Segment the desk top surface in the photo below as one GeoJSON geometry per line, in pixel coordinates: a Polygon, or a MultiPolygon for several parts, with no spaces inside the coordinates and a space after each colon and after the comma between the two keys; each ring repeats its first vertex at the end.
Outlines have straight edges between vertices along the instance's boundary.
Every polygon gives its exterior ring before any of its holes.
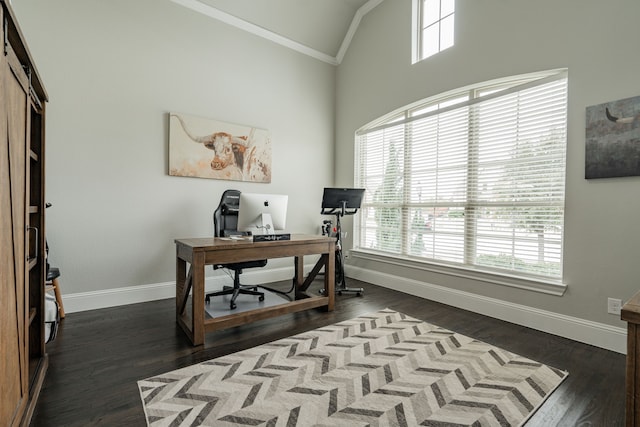
{"type": "Polygon", "coordinates": [[[624,304],[621,310],[621,320],[623,320],[631,323],[640,324],[640,292],[638,292],[629,300],[624,304]]]}
{"type": "Polygon", "coordinates": [[[315,243],[329,243],[337,241],[335,237],[301,234],[291,234],[290,240],[286,240],[259,242],[253,242],[252,238],[246,239],[239,239],[212,237],[196,238],[185,238],[175,239],[176,245],[181,245],[200,250],[214,250],[234,248],[238,248],[242,246],[253,245],[268,245],[270,246],[293,245],[315,243]]]}

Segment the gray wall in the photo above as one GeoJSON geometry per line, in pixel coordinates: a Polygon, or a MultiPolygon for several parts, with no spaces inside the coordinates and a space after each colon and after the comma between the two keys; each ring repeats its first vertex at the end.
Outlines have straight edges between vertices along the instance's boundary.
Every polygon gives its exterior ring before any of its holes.
{"type": "MultiPolygon", "coordinates": [[[[175,281],[175,238],[212,235],[212,214],[223,190],[230,188],[254,192],[289,194],[288,229],[316,234],[322,219],[319,213],[323,187],[333,183],[335,68],[197,13],[166,0],[69,0],[64,2],[17,0],[12,3],[50,97],[47,119],[47,200],[54,204],[46,213],[52,262],[62,269],[62,291],[71,305],[72,295],[175,281]],[[273,152],[272,183],[260,184],[168,176],[168,112],[177,112],[271,130],[273,152]]],[[[267,266],[272,269],[293,268],[289,260],[275,260],[267,266]]]]}
{"type": "MultiPolygon", "coordinates": [[[[51,98],[47,119],[47,197],[55,206],[48,211],[48,234],[54,262],[63,270],[65,295],[172,282],[174,273],[174,237],[201,236],[211,232],[211,214],[224,188],[290,194],[289,229],[314,233],[321,218],[316,209],[323,185],[352,185],[354,132],[366,123],[408,103],[455,88],[500,77],[562,67],[569,68],[568,148],[564,282],[569,286],[564,296],[560,297],[370,261],[349,261],[356,267],[546,311],[621,327],[618,317],[606,314],[606,297],[628,299],[640,286],[640,227],[636,222],[640,206],[640,177],[584,180],[585,107],[640,94],[640,57],[638,53],[640,2],[632,0],[457,1],[456,46],[419,64],[410,65],[410,0],[387,0],[365,16],[341,65],[334,68],[166,1],[140,0],[71,0],[64,3],[32,0],[15,0],[13,5],[51,98]],[[167,176],[167,113],[173,111],[271,129],[273,141],[273,183],[264,185],[167,176]]],[[[287,262],[269,264],[276,269],[287,262]]]]}
{"type": "Polygon", "coordinates": [[[417,64],[410,65],[411,0],[394,0],[384,2],[365,16],[337,74],[336,151],[337,158],[336,185],[353,184],[353,158],[354,132],[363,125],[391,111],[415,101],[466,85],[512,75],[565,67],[569,70],[568,134],[564,267],[564,281],[568,286],[567,292],[561,297],[358,259],[351,262],[353,266],[492,298],[547,311],[617,326],[624,326],[618,317],[607,314],[607,297],[627,299],[640,289],[640,177],[584,180],[585,148],[585,107],[640,94],[640,59],[638,42],[640,38],[640,3],[636,0],[545,0],[535,1],[513,0],[456,1],[456,46],[417,64]]]}

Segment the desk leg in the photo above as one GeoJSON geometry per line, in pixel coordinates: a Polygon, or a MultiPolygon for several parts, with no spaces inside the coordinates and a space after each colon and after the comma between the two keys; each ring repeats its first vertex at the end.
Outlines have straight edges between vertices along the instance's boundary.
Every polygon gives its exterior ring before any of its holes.
{"type": "Polygon", "coordinates": [[[176,261],[176,321],[191,341],[193,342],[193,312],[190,316],[184,313],[192,285],[191,267],[189,270],[189,275],[186,274],[186,261],[177,256],[176,261]]]}
{"type": "Polygon", "coordinates": [[[327,256],[325,267],[324,282],[324,289],[326,290],[327,296],[329,299],[327,309],[329,311],[333,311],[335,303],[335,252],[330,252],[327,256]]]}
{"type": "MultiPolygon", "coordinates": [[[[180,282],[181,284],[177,289],[176,295],[177,309],[177,314],[184,315],[184,314],[188,300],[189,294],[191,290],[192,284],[192,269],[189,269],[186,279],[186,281],[182,279],[184,277],[184,273],[182,273],[180,282]]],[[[178,283],[178,280],[175,282],[178,283]]]]}
{"type": "Polygon", "coordinates": [[[176,260],[176,320],[178,320],[182,315],[184,311],[184,306],[188,297],[188,290],[185,289],[187,285],[186,274],[186,261],[182,259],[177,257],[176,260]]]}
{"type": "Polygon", "coordinates": [[[205,280],[204,267],[205,256],[203,252],[195,252],[193,258],[191,268],[192,274],[191,278],[192,284],[192,321],[193,345],[195,346],[204,344],[205,333],[204,326],[205,315],[204,304],[204,297],[205,291],[204,282],[205,280]]]}
{"type": "Polygon", "coordinates": [[[302,292],[306,292],[308,288],[315,279],[317,275],[320,271],[326,264],[328,255],[323,253],[318,260],[316,264],[307,277],[304,282],[299,285],[299,290],[302,292]]]}
{"type": "Polygon", "coordinates": [[[299,299],[299,293],[304,291],[303,287],[304,277],[304,267],[303,256],[294,256],[294,281],[295,285],[294,294],[294,301],[299,299]]]}

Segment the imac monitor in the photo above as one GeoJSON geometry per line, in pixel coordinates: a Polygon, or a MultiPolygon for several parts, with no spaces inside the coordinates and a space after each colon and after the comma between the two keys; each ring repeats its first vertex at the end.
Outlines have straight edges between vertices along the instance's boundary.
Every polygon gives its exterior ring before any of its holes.
{"type": "Polygon", "coordinates": [[[285,230],[288,196],[284,195],[253,193],[249,193],[241,192],[239,201],[238,222],[237,227],[238,231],[247,231],[253,234],[273,234],[277,231],[285,230]]]}

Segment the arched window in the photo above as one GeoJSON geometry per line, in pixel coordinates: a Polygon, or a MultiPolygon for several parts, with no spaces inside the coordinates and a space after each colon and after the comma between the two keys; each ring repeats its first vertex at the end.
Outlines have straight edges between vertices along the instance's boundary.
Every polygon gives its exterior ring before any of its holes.
{"type": "Polygon", "coordinates": [[[364,202],[357,219],[354,249],[431,263],[507,273],[523,277],[561,278],[564,222],[567,94],[567,70],[556,71],[516,77],[465,88],[410,105],[360,129],[356,134],[355,185],[366,189],[364,202]]]}

